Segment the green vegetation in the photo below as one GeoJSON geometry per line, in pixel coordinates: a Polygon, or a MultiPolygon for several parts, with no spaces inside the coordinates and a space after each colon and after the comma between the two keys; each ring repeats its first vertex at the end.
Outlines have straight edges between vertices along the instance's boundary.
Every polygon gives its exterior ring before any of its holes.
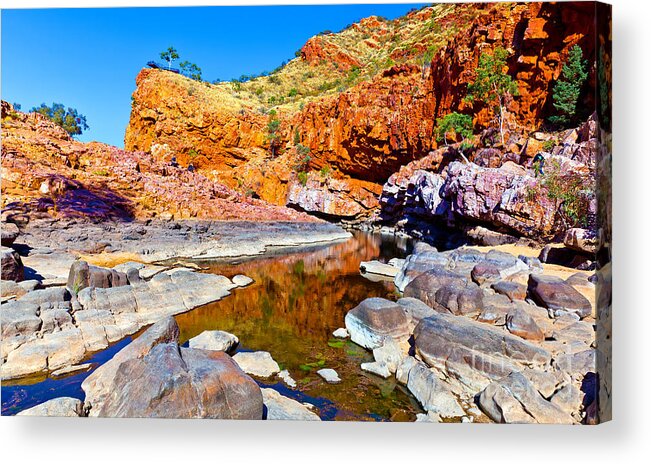
{"type": "Polygon", "coordinates": [[[87,124],[86,117],[78,112],[76,109],[69,107],[66,110],[63,104],[57,103],[53,103],[51,107],[48,107],[44,102],[38,107],[34,107],[29,111],[41,114],[54,122],[65,130],[69,134],[73,136],[82,134],[83,131],[89,128],[87,124]]]}
{"type": "Polygon", "coordinates": [[[326,178],[330,176],[331,172],[331,167],[327,165],[324,165],[320,170],[320,175],[324,178],[326,178]]]}
{"type": "Polygon", "coordinates": [[[297,177],[302,186],[306,186],[308,179],[308,173],[304,171],[300,171],[297,173],[297,177]]]}
{"type": "Polygon", "coordinates": [[[504,49],[499,47],[494,50],[492,55],[485,53],[481,54],[476,71],[475,80],[468,85],[468,94],[467,99],[472,102],[477,101],[493,107],[498,119],[502,145],[504,145],[504,121],[507,99],[511,96],[515,96],[518,92],[517,85],[510,75],[506,73],[508,52],[504,49]]]}
{"type": "Polygon", "coordinates": [[[196,150],[193,148],[188,151],[188,155],[190,158],[194,158],[198,157],[200,153],[196,150]]]}
{"type": "Polygon", "coordinates": [[[177,51],[174,47],[170,46],[168,49],[160,53],[160,58],[168,63],[168,70],[171,69],[172,65],[173,62],[179,59],[179,55],[177,51]]]}
{"type": "Polygon", "coordinates": [[[275,111],[271,111],[269,114],[270,117],[267,126],[267,141],[268,141],[272,157],[276,156],[276,150],[280,143],[280,121],[277,117],[275,111]]]}
{"type": "Polygon", "coordinates": [[[184,61],[180,63],[181,74],[185,76],[194,80],[201,81],[202,79],[202,73],[201,69],[196,64],[184,61]]]}
{"type": "Polygon", "coordinates": [[[543,150],[547,152],[549,152],[556,146],[556,142],[552,139],[549,139],[543,143],[543,150]]]}
{"type": "MultiPolygon", "coordinates": [[[[538,195],[543,194],[554,203],[564,227],[588,227],[588,214],[590,201],[594,194],[594,187],[589,184],[590,180],[575,172],[563,172],[558,160],[551,160],[545,167],[545,174],[543,179],[537,187],[529,187],[525,193],[527,201],[534,202],[538,200],[538,195]]],[[[536,171],[539,166],[533,166],[536,171]]]]}
{"type": "Polygon", "coordinates": [[[464,159],[464,161],[468,162],[464,152],[473,146],[465,140],[473,136],[473,124],[472,117],[467,115],[454,112],[437,119],[436,134],[438,142],[444,142],[447,147],[448,143],[448,138],[452,133],[455,138],[461,137],[461,142],[458,148],[458,152],[464,159]]]}
{"type": "Polygon", "coordinates": [[[108,176],[109,174],[109,172],[105,169],[100,169],[93,171],[93,174],[100,176],[108,176]]]}
{"type": "Polygon", "coordinates": [[[587,61],[583,59],[583,53],[581,48],[577,44],[570,49],[568,59],[562,68],[561,75],[554,85],[552,93],[553,105],[559,114],[554,115],[549,118],[550,122],[566,127],[576,122],[580,112],[578,106],[579,97],[588,75],[587,66],[587,61]]]}

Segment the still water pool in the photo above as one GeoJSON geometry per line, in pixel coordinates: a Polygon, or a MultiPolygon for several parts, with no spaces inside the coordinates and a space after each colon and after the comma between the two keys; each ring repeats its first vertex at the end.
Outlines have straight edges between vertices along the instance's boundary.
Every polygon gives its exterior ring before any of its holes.
{"type": "MultiPolygon", "coordinates": [[[[351,240],[305,251],[278,254],[273,256],[228,263],[198,263],[210,272],[231,276],[243,273],[256,281],[250,287],[234,290],[232,295],[222,300],[177,316],[182,344],[205,330],[223,330],[235,334],[240,340],[239,351],[267,350],[283,369],[287,369],[298,384],[296,390],[289,389],[281,381],[257,379],[262,386],[269,386],[292,398],[316,405],[322,420],[412,421],[421,408],[404,387],[396,383],[395,378],[384,379],[360,370],[360,363],[372,360],[372,354],[349,341],[334,339],[331,334],[336,329],[344,326],[345,313],[365,298],[378,296],[393,299],[397,298],[393,284],[389,282],[372,282],[359,274],[359,262],[375,259],[385,262],[394,257],[403,257],[409,251],[410,243],[377,234],[357,233],[351,240]],[[323,367],[336,369],[343,382],[329,385],[315,373],[323,367]]],[[[84,399],[80,384],[90,373],[86,372],[59,379],[40,377],[2,384],[2,414],[12,414],[55,397],[70,396],[84,399]]],[[[130,337],[93,356],[89,361],[100,365],[131,341],[130,337]]]]}

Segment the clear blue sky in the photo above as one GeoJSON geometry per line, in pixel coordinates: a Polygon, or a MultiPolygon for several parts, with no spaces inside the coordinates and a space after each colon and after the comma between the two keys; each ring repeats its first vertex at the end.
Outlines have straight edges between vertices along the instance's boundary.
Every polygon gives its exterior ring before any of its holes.
{"type": "Polygon", "coordinates": [[[200,65],[205,80],[229,80],[240,75],[272,70],[285,60],[291,59],[308,38],[326,29],[337,31],[362,18],[373,14],[395,19],[420,4],[347,5],[130,8],[2,10],[2,100],[21,103],[23,112],[42,103],[59,102],[77,109],[86,116],[90,129],[78,138],[84,141],[96,140],[122,147],[130,110],[130,97],[135,87],[135,77],[148,60],[158,59],[159,52],[171,45],[175,46],[182,58],[200,65]]]}

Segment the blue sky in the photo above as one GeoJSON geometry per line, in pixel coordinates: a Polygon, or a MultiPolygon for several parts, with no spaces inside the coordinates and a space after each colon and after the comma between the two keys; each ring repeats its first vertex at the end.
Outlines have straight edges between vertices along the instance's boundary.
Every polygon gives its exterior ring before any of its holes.
{"type": "Polygon", "coordinates": [[[200,65],[205,80],[229,80],[240,75],[272,70],[285,60],[291,59],[308,38],[326,29],[337,31],[362,18],[374,14],[392,18],[400,16],[419,4],[325,5],[289,6],[65,9],[2,10],[2,100],[21,103],[23,112],[42,103],[59,102],[77,109],[86,116],[90,129],[78,138],[83,141],[97,140],[122,147],[130,110],[130,97],[135,87],[135,78],[140,69],[151,59],[159,60],[159,52],[171,45],[175,46],[182,58],[200,65]]]}

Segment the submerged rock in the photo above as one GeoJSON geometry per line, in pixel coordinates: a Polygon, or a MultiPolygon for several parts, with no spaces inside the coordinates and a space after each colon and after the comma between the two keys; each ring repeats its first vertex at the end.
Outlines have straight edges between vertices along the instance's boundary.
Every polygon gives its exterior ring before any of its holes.
{"type": "Polygon", "coordinates": [[[343,328],[338,328],[332,333],[333,337],[338,338],[344,339],[349,338],[350,335],[347,329],[343,328]]]}
{"type": "Polygon", "coordinates": [[[326,382],[331,383],[337,383],[341,382],[341,380],[337,372],[333,369],[328,368],[324,368],[317,371],[317,374],[325,380],[326,382]]]}
{"type": "Polygon", "coordinates": [[[265,351],[258,351],[256,352],[239,352],[234,355],[233,359],[239,366],[242,370],[248,374],[254,375],[258,377],[266,378],[271,376],[280,372],[280,368],[276,361],[272,357],[270,353],[265,351]]]}

